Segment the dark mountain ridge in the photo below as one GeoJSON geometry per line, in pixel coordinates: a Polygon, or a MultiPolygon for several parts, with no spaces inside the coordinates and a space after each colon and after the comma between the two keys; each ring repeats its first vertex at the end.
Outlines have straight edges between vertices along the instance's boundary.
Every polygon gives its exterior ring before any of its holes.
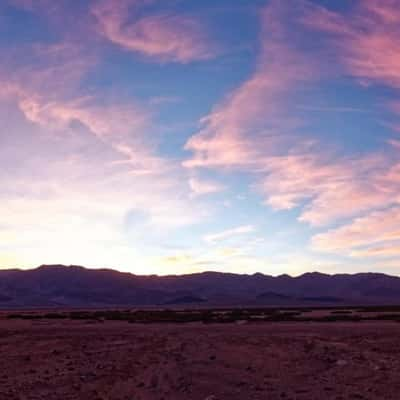
{"type": "Polygon", "coordinates": [[[46,265],[30,270],[0,270],[0,308],[51,307],[88,307],[169,305],[173,304],[210,306],[215,305],[266,305],[270,306],[307,305],[336,305],[400,304],[400,278],[378,273],[339,274],[331,275],[314,272],[294,277],[283,275],[275,277],[258,273],[251,275],[242,275],[230,273],[206,272],[183,275],[158,276],[154,275],[147,276],[124,273],[109,269],[88,269],[79,266],[46,265]]]}

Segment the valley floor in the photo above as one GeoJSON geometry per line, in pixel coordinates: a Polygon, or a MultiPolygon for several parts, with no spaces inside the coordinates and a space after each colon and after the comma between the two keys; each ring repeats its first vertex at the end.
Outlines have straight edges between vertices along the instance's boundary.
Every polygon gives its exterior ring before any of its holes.
{"type": "Polygon", "coordinates": [[[79,400],[201,400],[294,399],[298,400],[325,399],[398,399],[400,390],[400,322],[356,322],[308,323],[302,322],[230,324],[153,324],[145,325],[114,321],[99,323],[67,320],[57,321],[42,321],[0,320],[0,400],[7,400],[79,400]]]}

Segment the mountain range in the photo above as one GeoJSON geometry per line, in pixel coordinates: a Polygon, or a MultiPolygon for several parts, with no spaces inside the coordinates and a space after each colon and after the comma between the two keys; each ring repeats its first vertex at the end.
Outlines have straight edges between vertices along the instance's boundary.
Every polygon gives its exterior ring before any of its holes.
{"type": "Polygon", "coordinates": [[[44,265],[32,270],[6,269],[0,270],[0,308],[5,309],[17,308],[60,307],[103,307],[126,306],[183,306],[188,307],[250,305],[259,306],[323,306],[400,304],[400,278],[378,273],[339,274],[331,275],[314,272],[292,277],[288,275],[270,276],[259,273],[248,275],[214,272],[206,272],[183,275],[160,276],[154,275],[145,276],[119,272],[111,269],[89,269],[78,266],[44,265]]]}

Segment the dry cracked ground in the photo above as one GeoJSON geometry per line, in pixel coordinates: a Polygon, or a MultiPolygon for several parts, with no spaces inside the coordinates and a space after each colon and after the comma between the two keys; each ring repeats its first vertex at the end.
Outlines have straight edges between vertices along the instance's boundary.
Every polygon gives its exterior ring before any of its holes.
{"type": "Polygon", "coordinates": [[[236,324],[188,324],[184,325],[164,324],[139,325],[122,322],[87,323],[83,321],[20,321],[0,320],[0,399],[91,400],[179,400],[308,399],[400,399],[400,324],[395,322],[278,323],[236,324]]]}

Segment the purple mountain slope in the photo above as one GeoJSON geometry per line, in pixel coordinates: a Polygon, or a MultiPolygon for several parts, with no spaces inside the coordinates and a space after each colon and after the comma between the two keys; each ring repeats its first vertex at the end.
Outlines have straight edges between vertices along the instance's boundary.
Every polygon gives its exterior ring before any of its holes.
{"type": "Polygon", "coordinates": [[[213,305],[264,305],[268,306],[297,305],[306,305],[389,304],[400,304],[400,278],[377,273],[344,274],[330,275],[314,272],[295,277],[284,275],[276,277],[261,274],[243,275],[227,273],[207,272],[177,276],[140,276],[108,269],[93,270],[77,266],[52,265],[30,270],[0,270],[0,308],[33,307],[98,307],[105,306],[184,305],[193,306],[197,304],[202,306],[213,305]]]}

